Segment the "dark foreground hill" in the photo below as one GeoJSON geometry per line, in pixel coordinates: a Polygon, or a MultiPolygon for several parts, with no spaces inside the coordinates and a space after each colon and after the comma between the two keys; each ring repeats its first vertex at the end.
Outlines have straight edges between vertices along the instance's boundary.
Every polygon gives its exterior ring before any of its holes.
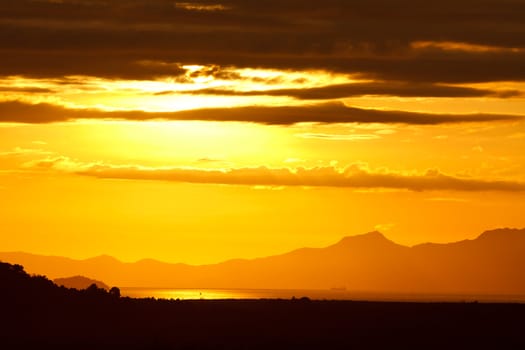
{"type": "Polygon", "coordinates": [[[390,349],[407,348],[472,349],[479,348],[510,349],[525,348],[525,305],[519,304],[444,303],[397,303],[295,300],[177,301],[121,298],[115,288],[110,292],[94,287],[81,291],[56,286],[44,277],[30,277],[21,266],[0,263],[0,348],[5,349],[264,349],[358,349],[375,348],[390,349]]]}

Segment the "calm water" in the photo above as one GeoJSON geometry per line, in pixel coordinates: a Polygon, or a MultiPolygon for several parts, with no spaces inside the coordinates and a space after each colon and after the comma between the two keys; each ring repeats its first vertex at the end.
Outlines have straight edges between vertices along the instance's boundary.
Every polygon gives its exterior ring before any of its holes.
{"type": "Polygon", "coordinates": [[[482,296],[470,295],[462,295],[390,294],[354,292],[343,290],[286,290],[264,289],[180,289],[158,288],[121,288],[122,295],[137,298],[146,298],[192,300],[207,299],[211,300],[226,299],[286,299],[306,297],[317,300],[359,300],[382,301],[455,301],[460,302],[465,301],[496,302],[525,302],[525,296],[514,296],[486,295],[482,296]]]}

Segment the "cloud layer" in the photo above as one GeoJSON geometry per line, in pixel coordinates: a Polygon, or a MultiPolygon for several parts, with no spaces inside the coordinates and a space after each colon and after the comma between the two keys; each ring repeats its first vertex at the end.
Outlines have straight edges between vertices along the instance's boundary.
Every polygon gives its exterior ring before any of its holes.
{"type": "MultiPolygon", "coordinates": [[[[507,98],[520,96],[522,92],[515,90],[494,91],[486,89],[480,89],[465,87],[434,84],[409,83],[397,82],[368,82],[364,83],[335,84],[326,86],[309,88],[279,89],[263,90],[241,91],[232,90],[221,88],[212,88],[187,91],[182,93],[205,95],[244,96],[257,96],[261,95],[272,96],[288,96],[303,100],[325,100],[370,95],[379,95],[409,97],[490,97],[507,98]]],[[[182,92],[176,91],[163,91],[155,95],[179,94],[182,92]]]]}
{"type": "Polygon", "coordinates": [[[483,114],[441,114],[419,113],[400,111],[388,111],[348,107],[341,103],[327,103],[308,106],[297,106],[263,107],[255,106],[231,108],[214,108],[167,112],[123,111],[108,111],[84,109],[70,109],[55,105],[43,103],[39,104],[29,104],[17,101],[0,102],[0,122],[27,123],[45,123],[69,121],[79,119],[111,119],[136,121],[155,120],[187,120],[247,122],[274,125],[289,125],[304,122],[327,123],[397,123],[421,125],[431,125],[449,123],[504,121],[518,120],[523,117],[513,115],[483,114]]]}
{"type": "Polygon", "coordinates": [[[442,0],[438,5],[412,0],[346,0],[326,0],[321,3],[301,0],[260,1],[240,0],[208,1],[138,0],[132,1],[72,0],[51,1],[37,0],[5,0],[0,3],[0,75],[22,75],[44,77],[71,75],[89,75],[146,79],[162,76],[178,76],[184,71],[179,64],[214,64],[222,66],[274,68],[296,70],[315,69],[356,74],[377,79],[413,82],[478,82],[512,80],[525,80],[525,12],[522,0],[442,0]]]}
{"type": "Polygon", "coordinates": [[[285,186],[353,188],[358,189],[387,189],[421,191],[491,191],[520,192],[525,191],[525,183],[509,181],[489,180],[470,178],[464,178],[447,175],[433,169],[421,174],[408,174],[392,172],[374,172],[357,165],[353,165],[340,169],[333,167],[299,168],[270,168],[265,166],[222,169],[210,169],[175,167],[167,168],[151,168],[136,166],[122,166],[103,164],[84,164],[75,162],[66,157],[55,157],[32,162],[28,166],[34,169],[53,169],[85,176],[107,179],[166,181],[187,183],[262,186],[280,187],[285,186]]]}

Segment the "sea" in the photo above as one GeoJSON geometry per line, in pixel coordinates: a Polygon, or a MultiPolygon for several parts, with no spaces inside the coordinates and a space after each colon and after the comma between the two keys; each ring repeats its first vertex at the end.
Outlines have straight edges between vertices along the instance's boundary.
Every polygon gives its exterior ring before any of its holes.
{"type": "Polygon", "coordinates": [[[215,289],[165,288],[146,288],[131,287],[127,288],[121,288],[121,295],[134,298],[147,298],[181,300],[233,300],[250,299],[254,300],[261,299],[293,299],[308,298],[312,300],[344,300],[367,301],[412,302],[450,302],[525,303],[525,295],[455,295],[421,294],[381,293],[349,291],[345,289],[311,290],[291,289],[215,289]]]}

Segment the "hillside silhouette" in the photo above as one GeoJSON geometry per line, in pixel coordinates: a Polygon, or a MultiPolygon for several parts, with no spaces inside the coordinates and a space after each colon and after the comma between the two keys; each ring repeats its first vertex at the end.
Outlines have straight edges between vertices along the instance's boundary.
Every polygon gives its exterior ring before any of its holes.
{"type": "Polygon", "coordinates": [[[68,288],[72,288],[80,290],[89,288],[91,285],[95,285],[97,287],[106,290],[110,290],[109,286],[104,283],[100,281],[95,280],[82,276],[74,276],[70,277],[62,278],[57,278],[52,281],[59,286],[63,286],[68,288]]]}
{"type": "Polygon", "coordinates": [[[401,348],[435,349],[450,348],[524,348],[524,326],[525,304],[442,303],[402,303],[335,301],[315,301],[304,298],[288,300],[257,300],[185,301],[123,298],[113,289],[109,292],[93,286],[81,291],[58,286],[45,277],[28,275],[20,265],[0,263],[0,307],[2,314],[0,321],[0,337],[2,348],[11,349],[296,349],[401,348]]]}
{"type": "Polygon", "coordinates": [[[476,239],[444,244],[429,243],[408,247],[394,243],[378,232],[344,238],[335,244],[324,248],[304,248],[280,255],[250,260],[236,259],[217,264],[197,266],[165,263],[149,259],[133,263],[124,263],[106,255],[81,261],[66,258],[41,256],[22,253],[0,253],[1,260],[24,265],[28,271],[53,278],[70,275],[84,275],[110,284],[127,287],[208,288],[322,289],[345,288],[349,291],[376,292],[381,293],[479,295],[525,295],[525,229],[499,229],[485,232],[476,239]]]}

